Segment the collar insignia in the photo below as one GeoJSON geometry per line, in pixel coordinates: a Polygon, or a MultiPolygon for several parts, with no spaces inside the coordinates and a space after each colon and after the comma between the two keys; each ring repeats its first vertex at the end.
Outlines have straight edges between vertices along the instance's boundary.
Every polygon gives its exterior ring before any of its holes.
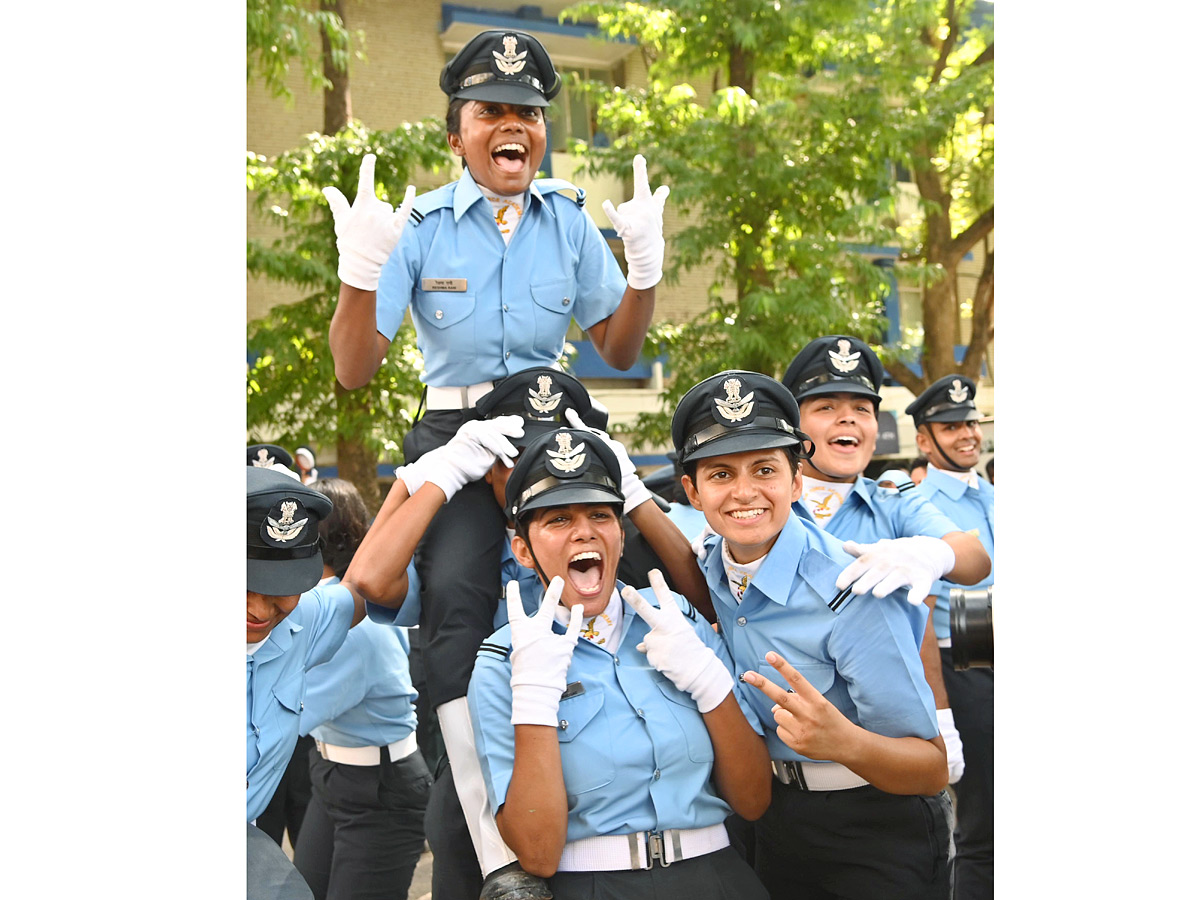
{"type": "Polygon", "coordinates": [[[829,354],[831,363],[836,370],[843,373],[849,373],[858,367],[861,352],[849,353],[851,345],[848,340],[838,340],[838,353],[830,350],[829,354]]]}
{"type": "Polygon", "coordinates": [[[299,506],[298,500],[284,500],[279,504],[278,520],[268,513],[266,521],[265,531],[273,540],[287,542],[299,537],[309,519],[307,517],[298,521],[294,518],[299,506]]]}
{"type": "Polygon", "coordinates": [[[721,385],[726,392],[726,398],[714,397],[714,402],[717,413],[727,421],[736,423],[748,416],[752,412],[754,405],[754,395],[753,390],[743,398],[740,394],[742,384],[739,378],[730,378],[721,385]]]}
{"type": "Polygon", "coordinates": [[[949,397],[952,402],[957,403],[961,403],[968,399],[969,393],[968,389],[956,378],[949,390],[949,397]]]}
{"type": "Polygon", "coordinates": [[[528,51],[516,53],[517,39],[515,35],[504,35],[502,40],[504,48],[503,54],[493,50],[496,67],[503,75],[514,75],[522,71],[526,63],[525,58],[528,51]]]}
{"type": "Polygon", "coordinates": [[[559,450],[546,449],[550,465],[559,471],[565,473],[572,473],[576,471],[583,465],[587,458],[585,452],[586,446],[582,443],[574,447],[571,446],[571,435],[566,433],[559,433],[555,437],[559,450]]]}
{"type": "Polygon", "coordinates": [[[272,456],[268,456],[268,451],[264,448],[260,448],[257,452],[257,459],[252,460],[253,467],[262,467],[269,468],[275,464],[275,458],[272,456]]]}
{"type": "Polygon", "coordinates": [[[531,407],[540,414],[552,413],[557,407],[562,397],[562,392],[551,393],[554,385],[550,376],[542,375],[537,378],[538,388],[536,392],[530,387],[528,401],[531,407]]]}

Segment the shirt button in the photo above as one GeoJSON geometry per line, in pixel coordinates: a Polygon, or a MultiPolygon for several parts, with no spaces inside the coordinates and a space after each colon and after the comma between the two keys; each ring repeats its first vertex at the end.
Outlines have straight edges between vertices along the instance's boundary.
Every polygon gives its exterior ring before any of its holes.
{"type": "Polygon", "coordinates": [[[301,701],[299,706],[301,711],[303,711],[304,707],[304,705],[303,701],[301,701]]]}
{"type": "Polygon", "coordinates": [[[569,721],[564,719],[559,721],[559,728],[565,731],[569,726],[569,721]]]}
{"type": "Polygon", "coordinates": [[[638,708],[636,711],[637,716],[640,718],[644,718],[644,714],[642,709],[638,708]]]}
{"type": "Polygon", "coordinates": [[[441,320],[444,316],[444,312],[440,309],[435,312],[435,319],[441,320]]]}
{"type": "Polygon", "coordinates": [[[661,775],[660,769],[656,769],[653,774],[654,781],[655,780],[659,780],[661,775]]]}
{"type": "Polygon", "coordinates": [[[747,619],[744,617],[738,617],[736,621],[739,626],[745,626],[747,623],[747,619]]]}
{"type": "Polygon", "coordinates": [[[613,657],[615,665],[619,666],[620,664],[620,658],[618,657],[613,657]]]}
{"type": "Polygon", "coordinates": [[[569,306],[570,302],[570,300],[567,296],[562,299],[562,305],[565,306],[569,306]]]}
{"type": "Polygon", "coordinates": [[[511,357],[511,351],[506,351],[505,356],[506,360],[507,359],[511,357]]]}
{"type": "Polygon", "coordinates": [[[254,727],[254,733],[256,737],[260,735],[260,730],[258,727],[254,727]]]}
{"type": "Polygon", "coordinates": [[[503,311],[508,312],[509,310],[509,306],[505,303],[502,307],[503,311]]]}

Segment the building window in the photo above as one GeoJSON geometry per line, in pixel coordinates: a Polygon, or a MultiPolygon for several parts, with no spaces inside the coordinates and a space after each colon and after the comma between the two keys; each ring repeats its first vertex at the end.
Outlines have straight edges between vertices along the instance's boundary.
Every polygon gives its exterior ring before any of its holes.
{"type": "Polygon", "coordinates": [[[563,80],[563,88],[550,104],[549,113],[551,151],[568,152],[575,144],[581,142],[587,146],[608,146],[608,137],[597,130],[595,116],[596,102],[580,86],[581,82],[596,82],[611,86],[614,82],[611,69],[564,67],[559,70],[563,80]]]}

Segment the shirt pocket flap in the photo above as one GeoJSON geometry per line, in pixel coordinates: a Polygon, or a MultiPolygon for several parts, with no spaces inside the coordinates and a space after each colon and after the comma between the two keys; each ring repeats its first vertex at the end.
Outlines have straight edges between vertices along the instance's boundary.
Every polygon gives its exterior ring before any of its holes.
{"type": "Polygon", "coordinates": [[[295,714],[299,714],[302,710],[304,689],[304,671],[298,671],[293,674],[284,677],[272,688],[272,692],[277,701],[285,708],[295,714]]]}
{"type": "Polygon", "coordinates": [[[604,698],[602,690],[596,685],[592,688],[567,699],[560,700],[558,711],[558,738],[561,743],[572,742],[603,707],[604,698]]]}
{"type": "Polygon", "coordinates": [[[694,710],[697,708],[694,700],[689,695],[678,688],[667,678],[655,672],[653,679],[661,692],[667,699],[677,704],[694,710]]]}
{"type": "Polygon", "coordinates": [[[450,292],[429,292],[418,290],[415,295],[414,308],[424,321],[435,328],[444,329],[461,322],[473,313],[475,308],[475,299],[474,294],[450,292]]]}
{"type": "MultiPolygon", "coordinates": [[[[819,692],[825,694],[833,685],[836,673],[835,666],[831,663],[809,658],[797,660],[788,660],[807,682],[819,692]]],[[[785,690],[789,690],[790,686],[779,672],[772,666],[764,662],[758,666],[758,674],[785,690]]]]}
{"type": "Polygon", "coordinates": [[[530,285],[531,294],[534,302],[546,310],[558,313],[569,313],[573,307],[575,296],[573,278],[559,278],[530,285]]]}

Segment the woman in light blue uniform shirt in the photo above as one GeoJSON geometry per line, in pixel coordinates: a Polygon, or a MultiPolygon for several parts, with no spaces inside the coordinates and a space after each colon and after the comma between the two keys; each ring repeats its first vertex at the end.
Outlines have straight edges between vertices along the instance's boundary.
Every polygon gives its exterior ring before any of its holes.
{"type": "MultiPolygon", "coordinates": [[[[354,627],[335,657],[309,672],[300,732],[316,739],[309,760],[313,793],[294,852],[294,862],[318,900],[393,900],[405,897],[424,844],[423,820],[432,779],[416,743],[415,699],[408,666],[408,639],[403,629],[367,620],[354,627]]],[[[311,486],[332,500],[334,510],[319,526],[324,562],[323,584],[338,584],[368,529],[368,512],[355,486],[341,479],[318,479],[311,486]]]]}
{"type": "Polygon", "coordinates": [[[672,420],[672,438],[685,472],[683,483],[692,504],[703,511],[714,536],[707,539],[703,567],[714,600],[722,636],[744,681],[760,690],[747,692],[767,740],[775,776],[770,807],[756,824],[755,869],[773,898],[836,898],[916,900],[949,896],[949,808],[946,756],[917,648],[928,610],[895,592],[881,597],[856,595],[842,542],[791,511],[801,492],[800,458],[809,454],[795,399],[784,386],[759,373],[730,370],[700,382],[683,397],[672,420]],[[801,672],[795,688],[780,674],[785,660],[801,672]]]}
{"type": "Polygon", "coordinates": [[[526,871],[547,878],[556,900],[599,897],[765,898],[750,868],[731,846],[723,822],[732,809],[750,820],[759,817],[768,800],[769,774],[765,745],[748,720],[720,640],[687,600],[671,593],[657,572],[652,577],[653,595],[620,585],[615,575],[623,541],[619,521],[623,500],[619,462],[601,437],[589,431],[562,429],[539,438],[527,448],[506,483],[506,504],[519,530],[511,545],[518,563],[537,570],[546,589],[539,612],[527,618],[516,582],[508,588],[509,622],[480,648],[468,695],[479,758],[500,831],[526,871]]]}

